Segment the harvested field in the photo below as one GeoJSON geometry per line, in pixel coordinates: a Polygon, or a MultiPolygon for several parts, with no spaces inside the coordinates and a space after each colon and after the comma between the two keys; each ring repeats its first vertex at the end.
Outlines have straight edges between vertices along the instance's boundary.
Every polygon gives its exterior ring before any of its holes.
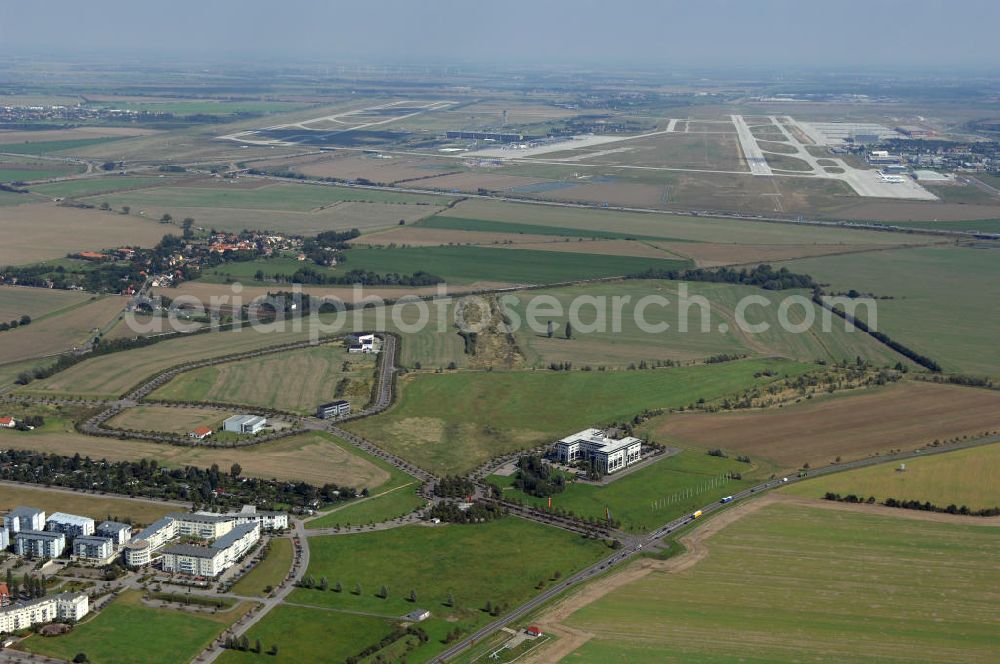
{"type": "Polygon", "coordinates": [[[667,200],[668,194],[667,188],[655,185],[623,182],[614,182],[610,183],[583,183],[573,187],[545,192],[537,194],[538,198],[594,203],[607,203],[615,205],[656,208],[661,206],[667,200]]]}
{"type": "Polygon", "coordinates": [[[832,216],[843,219],[855,220],[876,220],[888,222],[913,221],[959,221],[981,219],[985,220],[1000,218],[1000,205],[975,205],[929,201],[923,202],[902,201],[898,202],[882,202],[874,201],[854,203],[837,208],[832,216]]]}
{"type": "Polygon", "coordinates": [[[101,211],[57,206],[53,202],[10,206],[0,206],[0,225],[4,230],[5,241],[0,245],[0,265],[17,265],[64,257],[69,253],[129,245],[153,247],[167,231],[162,225],[130,216],[101,211]]]}
{"type": "Polygon", "coordinates": [[[846,461],[896,449],[914,449],[936,440],[968,435],[980,435],[987,430],[1000,429],[1000,392],[910,381],[901,384],[865,392],[814,400],[783,408],[752,412],[732,412],[713,414],[673,414],[655,423],[658,440],[675,440],[708,448],[719,448],[768,460],[783,469],[799,468],[803,463],[825,466],[839,456],[846,461]]]}
{"type": "Polygon", "coordinates": [[[90,294],[72,291],[0,285],[0,322],[12,320],[26,314],[34,319],[74,305],[80,305],[91,298],[90,294]]]}
{"type": "Polygon", "coordinates": [[[217,357],[282,344],[309,340],[309,331],[279,333],[280,325],[266,326],[272,333],[247,329],[206,333],[164,341],[150,346],[90,358],[50,378],[31,383],[25,390],[32,393],[86,395],[92,397],[116,397],[143,380],[167,368],[190,360],[217,357]]]}
{"type": "Polygon", "coordinates": [[[821,499],[827,491],[845,496],[852,494],[866,498],[873,495],[880,502],[888,498],[929,502],[940,507],[965,505],[974,510],[1000,507],[1000,443],[907,460],[904,472],[898,464],[882,464],[817,478],[787,487],[781,491],[791,495],[821,499]]]}
{"type": "Polygon", "coordinates": [[[235,412],[223,412],[218,410],[189,407],[171,407],[139,405],[124,410],[106,422],[108,427],[127,430],[152,431],[185,434],[199,427],[207,427],[219,432],[223,420],[235,414],[235,412]]]}
{"type": "Polygon", "coordinates": [[[488,172],[469,172],[458,174],[441,176],[420,181],[419,186],[425,188],[439,189],[448,191],[455,190],[474,193],[480,188],[492,191],[507,191],[520,187],[526,187],[546,181],[542,179],[488,172]]]}
{"type": "MultiPolygon", "coordinates": [[[[460,170],[456,162],[450,160],[437,162],[424,159],[414,159],[403,157],[381,158],[362,156],[350,152],[349,156],[302,157],[280,162],[262,162],[262,167],[273,169],[282,167],[311,177],[350,180],[364,179],[376,183],[390,184],[403,180],[432,177],[438,172],[460,170]]],[[[251,168],[256,164],[250,163],[251,168]]]]}
{"type": "MultiPolygon", "coordinates": [[[[105,296],[90,300],[91,296],[76,293],[86,299],[61,311],[52,312],[35,320],[28,326],[0,333],[0,363],[7,363],[67,351],[84,344],[90,339],[95,329],[108,325],[122,310],[125,305],[125,299],[117,296],[105,296]]],[[[29,289],[39,291],[38,296],[50,291],[42,289],[29,289]]]]}
{"type": "Polygon", "coordinates": [[[346,486],[376,488],[389,479],[389,473],[364,457],[337,444],[323,433],[308,433],[248,447],[234,448],[185,447],[141,441],[86,436],[67,432],[13,432],[0,429],[0,443],[6,448],[34,450],[72,456],[78,452],[82,455],[113,460],[157,459],[161,464],[176,468],[188,465],[208,467],[215,463],[226,470],[235,462],[242,466],[244,475],[255,477],[307,482],[318,485],[331,482],[346,486]]]}
{"type": "Polygon", "coordinates": [[[178,506],[165,502],[153,500],[134,499],[109,495],[95,495],[67,490],[51,489],[37,485],[25,485],[3,482],[0,486],[0,510],[5,512],[19,505],[30,505],[44,510],[48,513],[70,510],[74,513],[100,520],[107,519],[109,515],[120,518],[131,518],[135,523],[148,524],[170,512],[178,510],[178,506]]]}
{"type": "Polygon", "coordinates": [[[713,267],[725,265],[758,263],[809,257],[878,250],[887,248],[879,245],[862,245],[840,244],[762,245],[707,243],[675,243],[654,241],[653,245],[678,255],[690,258],[700,267],[713,267]]]}
{"type": "Polygon", "coordinates": [[[370,398],[374,372],[374,358],[370,355],[350,355],[342,345],[335,343],[198,369],[180,375],[152,394],[153,399],[220,402],[253,405],[308,414],[314,413],[317,405],[338,398],[348,399],[356,410],[363,408],[370,398]]]}
{"type": "Polygon", "coordinates": [[[132,207],[133,214],[152,220],[158,220],[166,212],[176,218],[193,217],[199,225],[235,232],[248,228],[262,229],[295,234],[312,235],[329,230],[349,230],[356,227],[363,232],[396,226],[402,220],[409,224],[442,211],[442,207],[430,205],[374,203],[356,201],[335,202],[328,206],[305,212],[279,210],[176,206],[168,207],[150,206],[132,207]]]}

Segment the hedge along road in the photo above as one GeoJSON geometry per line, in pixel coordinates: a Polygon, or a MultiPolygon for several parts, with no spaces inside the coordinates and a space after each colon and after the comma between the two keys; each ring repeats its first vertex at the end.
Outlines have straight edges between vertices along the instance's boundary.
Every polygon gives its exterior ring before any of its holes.
{"type": "MultiPolygon", "coordinates": [[[[614,567],[633,558],[646,546],[659,544],[662,538],[697,521],[693,513],[672,521],[606,558],[567,578],[561,583],[540,594],[456,644],[430,661],[434,663],[444,663],[480,641],[521,618],[575,586],[593,579],[614,567]]],[[[935,448],[920,448],[916,450],[854,461],[811,471],[802,476],[792,476],[762,483],[733,494],[731,503],[712,502],[700,509],[702,517],[744,500],[773,489],[806,479],[874,465],[953,451],[965,448],[1000,442],[1000,436],[990,436],[935,448]]]]}

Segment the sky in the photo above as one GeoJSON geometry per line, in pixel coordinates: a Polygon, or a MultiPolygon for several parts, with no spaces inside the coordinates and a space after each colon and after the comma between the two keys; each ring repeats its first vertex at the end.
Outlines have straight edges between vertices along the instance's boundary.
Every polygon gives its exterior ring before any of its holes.
{"type": "Polygon", "coordinates": [[[491,64],[499,67],[528,65],[627,66],[655,69],[739,66],[841,68],[994,67],[1000,60],[1000,0],[879,0],[732,0],[506,0],[491,2],[444,0],[307,1],[303,0],[46,0],[42,1],[0,0],[0,52],[30,55],[137,55],[143,58],[254,58],[259,62],[342,62],[491,64]]]}

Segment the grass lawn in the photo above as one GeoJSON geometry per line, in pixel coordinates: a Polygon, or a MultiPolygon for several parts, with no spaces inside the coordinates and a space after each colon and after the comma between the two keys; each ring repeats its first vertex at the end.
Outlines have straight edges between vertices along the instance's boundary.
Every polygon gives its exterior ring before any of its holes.
{"type": "MultiPolygon", "coordinates": [[[[710,456],[700,450],[685,450],[674,456],[659,460],[647,467],[620,478],[603,487],[579,482],[570,483],[565,491],[552,497],[552,508],[561,508],[586,517],[605,518],[605,507],[609,510],[613,519],[620,521],[625,530],[640,532],[649,531],[666,522],[753,484],[749,479],[737,480],[726,479],[725,474],[732,472],[742,473],[745,478],[755,467],[732,459],[710,456]]],[[[531,496],[513,487],[514,476],[505,477],[493,476],[487,480],[503,487],[503,496],[544,507],[548,499],[531,496]]]]}
{"type": "Polygon", "coordinates": [[[948,524],[779,504],[768,506],[729,525],[706,541],[708,557],[679,572],[655,571],[618,589],[573,613],[564,624],[594,635],[570,657],[580,663],[748,662],[754,664],[789,662],[917,662],[952,663],[995,662],[1000,640],[995,621],[995,590],[1000,579],[994,556],[1000,541],[1000,529],[995,527],[948,524]]]}
{"type": "Polygon", "coordinates": [[[265,587],[269,586],[276,587],[282,582],[291,568],[293,559],[293,549],[291,539],[279,537],[270,539],[268,552],[263,560],[248,574],[242,578],[232,587],[231,592],[238,595],[249,596],[253,595],[266,596],[265,587]]]}
{"type": "Polygon", "coordinates": [[[29,155],[46,154],[60,152],[70,152],[83,148],[116,140],[121,137],[101,137],[99,138],[75,139],[14,143],[8,143],[1,146],[4,152],[29,155]]]}
{"type": "Polygon", "coordinates": [[[420,481],[405,475],[403,483],[399,484],[394,481],[387,483],[396,485],[382,487],[372,492],[372,496],[358,499],[328,512],[307,522],[307,528],[318,528],[376,523],[385,521],[409,514],[427,502],[416,494],[420,481]]]}
{"type": "Polygon", "coordinates": [[[369,400],[374,376],[374,358],[364,355],[350,355],[341,343],[328,344],[201,368],[181,374],[153,393],[152,399],[191,401],[208,401],[252,405],[309,414],[314,414],[317,405],[338,398],[350,400],[355,410],[363,409],[369,400]]]}
{"type": "Polygon", "coordinates": [[[79,179],[75,180],[37,185],[30,188],[32,192],[52,197],[75,197],[136,187],[150,186],[171,181],[166,177],[137,177],[106,176],[79,179]]]}
{"type": "Polygon", "coordinates": [[[70,661],[78,652],[84,652],[94,664],[123,664],[141,661],[145,664],[181,664],[190,661],[220,633],[250,608],[245,603],[233,610],[217,614],[191,614],[180,610],[148,607],[141,604],[141,594],[137,591],[127,591],[92,618],[77,626],[68,634],[56,637],[33,636],[19,645],[20,649],[70,661]]]}
{"type": "MultiPolygon", "coordinates": [[[[380,274],[411,274],[422,271],[432,273],[451,283],[469,283],[479,281],[495,281],[515,283],[548,283],[579,279],[630,275],[649,269],[679,269],[690,266],[690,261],[621,256],[469,246],[430,246],[426,247],[361,247],[348,250],[345,263],[333,269],[321,270],[333,276],[357,269],[380,274]]],[[[304,264],[290,259],[265,259],[227,265],[210,272],[209,278],[217,279],[224,278],[251,280],[259,269],[269,276],[276,274],[291,275],[304,264]]]]}
{"type": "Polygon", "coordinates": [[[7,510],[20,505],[28,505],[44,510],[50,514],[57,511],[70,512],[90,517],[98,521],[104,520],[110,517],[119,521],[129,519],[136,523],[143,524],[151,523],[166,514],[178,510],[176,505],[151,501],[134,500],[121,496],[88,494],[55,490],[48,490],[41,486],[26,486],[0,482],[0,508],[7,510]]]}
{"type": "Polygon", "coordinates": [[[634,416],[645,409],[687,406],[702,398],[710,400],[780,379],[784,375],[797,375],[810,370],[810,365],[774,359],[756,359],[725,363],[639,371],[525,371],[476,373],[410,374],[400,381],[400,400],[391,410],[379,415],[348,423],[347,427],[421,466],[438,473],[463,473],[498,454],[548,443],[580,429],[634,416]],[[777,376],[754,375],[769,369],[777,376]]]}
{"type": "Polygon", "coordinates": [[[463,630],[488,621],[491,617],[482,610],[487,602],[500,603],[511,609],[534,595],[538,581],[547,581],[558,572],[565,576],[611,552],[604,543],[514,517],[507,517],[479,525],[409,526],[381,532],[310,538],[310,565],[307,572],[318,580],[325,575],[331,589],[340,581],[343,590],[296,589],[289,598],[291,602],[391,616],[402,616],[417,607],[428,609],[438,617],[454,619],[463,630]],[[388,589],[388,599],[376,595],[384,584],[388,589]],[[416,592],[416,604],[407,600],[411,590],[416,592]],[[453,595],[455,607],[446,606],[449,594],[453,595]],[[356,585],[360,585],[361,594],[355,594],[356,585]]]}
{"type": "Polygon", "coordinates": [[[900,473],[898,464],[883,464],[813,479],[783,489],[788,493],[800,496],[820,498],[828,491],[844,495],[853,494],[866,497],[873,496],[880,501],[890,498],[927,501],[944,508],[951,504],[966,505],[972,509],[1000,507],[1000,443],[909,460],[905,464],[905,471],[900,473]]]}
{"type": "Polygon", "coordinates": [[[225,664],[272,662],[288,662],[298,664],[308,662],[342,662],[391,633],[394,628],[390,620],[294,606],[279,605],[247,633],[252,647],[259,638],[265,654],[274,645],[278,645],[278,653],[276,657],[232,650],[225,652],[218,661],[225,664]]]}
{"type": "MultiPolygon", "coordinates": [[[[894,298],[878,301],[878,330],[921,353],[935,359],[947,370],[980,375],[1000,376],[1000,347],[996,342],[995,330],[1000,329],[1000,308],[984,304],[1000,300],[1000,261],[995,250],[987,248],[936,247],[886,251],[875,254],[860,254],[798,260],[785,264],[792,271],[809,273],[818,281],[831,284],[831,290],[844,291],[852,288],[894,298]]],[[[858,311],[864,318],[864,307],[858,311]]]]}

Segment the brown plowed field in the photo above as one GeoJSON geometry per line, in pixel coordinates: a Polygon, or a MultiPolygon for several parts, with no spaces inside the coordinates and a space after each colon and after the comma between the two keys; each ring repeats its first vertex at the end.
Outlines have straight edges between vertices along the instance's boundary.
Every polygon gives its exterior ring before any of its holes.
{"type": "Polygon", "coordinates": [[[911,449],[934,441],[1000,429],[1000,392],[981,389],[909,381],[892,387],[829,398],[817,399],[784,408],[763,411],[708,414],[671,414],[661,421],[656,430],[659,440],[672,440],[769,459],[782,468],[795,468],[804,463],[824,465],[841,456],[844,461],[898,448],[911,449]]]}

